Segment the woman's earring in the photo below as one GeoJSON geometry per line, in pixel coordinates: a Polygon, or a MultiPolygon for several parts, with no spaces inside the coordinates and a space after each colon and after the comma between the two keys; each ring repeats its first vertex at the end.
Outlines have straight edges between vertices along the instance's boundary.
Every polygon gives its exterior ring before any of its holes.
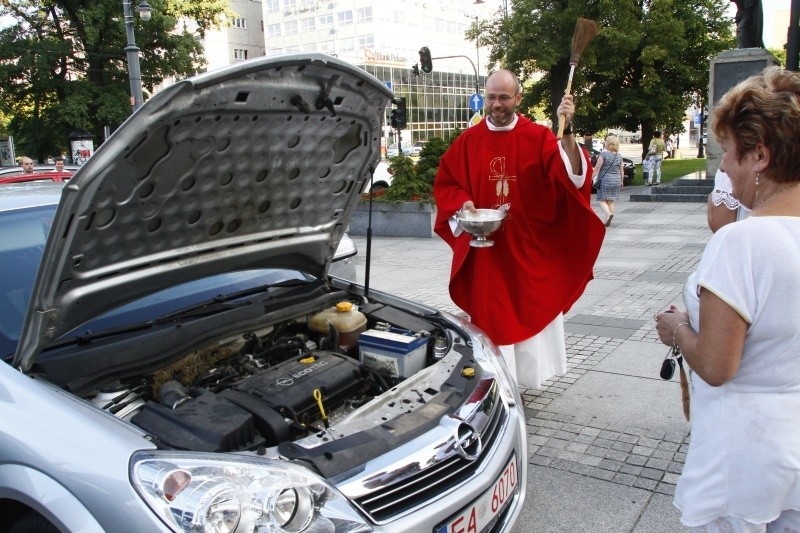
{"type": "Polygon", "coordinates": [[[757,172],[755,182],[755,196],[753,204],[758,206],[759,190],[759,178],[760,172],[757,172]]]}

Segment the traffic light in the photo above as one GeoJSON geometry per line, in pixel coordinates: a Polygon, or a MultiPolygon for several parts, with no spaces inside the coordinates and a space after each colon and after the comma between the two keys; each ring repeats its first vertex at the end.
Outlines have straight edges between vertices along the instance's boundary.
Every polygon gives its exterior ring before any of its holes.
{"type": "Polygon", "coordinates": [[[393,100],[397,107],[391,111],[391,127],[397,130],[405,129],[407,121],[406,99],[404,96],[393,100]]]}
{"type": "Polygon", "coordinates": [[[414,76],[419,76],[420,74],[420,72],[418,64],[414,64],[411,68],[411,71],[414,76]]]}
{"type": "Polygon", "coordinates": [[[425,73],[431,73],[433,69],[432,64],[432,60],[431,53],[428,47],[422,47],[419,51],[421,70],[425,73]]]}

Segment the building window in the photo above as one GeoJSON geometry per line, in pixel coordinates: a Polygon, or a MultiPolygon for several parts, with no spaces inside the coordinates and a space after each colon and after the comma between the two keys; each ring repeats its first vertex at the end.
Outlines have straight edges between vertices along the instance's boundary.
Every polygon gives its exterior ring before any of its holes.
{"type": "Polygon", "coordinates": [[[355,42],[353,38],[346,38],[340,40],[340,51],[345,52],[350,52],[355,50],[355,42]]]}
{"type": "Polygon", "coordinates": [[[333,14],[325,14],[327,15],[323,15],[319,16],[319,24],[321,28],[332,26],[334,22],[334,18],[333,14]]]}
{"type": "Polygon", "coordinates": [[[446,28],[446,21],[443,19],[439,18],[435,18],[434,21],[434,28],[437,33],[441,33],[445,32],[446,28]]]}
{"type": "Polygon", "coordinates": [[[323,53],[332,54],[335,50],[335,45],[334,41],[323,41],[318,44],[318,50],[323,53]]]}
{"type": "Polygon", "coordinates": [[[302,45],[302,50],[306,52],[315,52],[317,49],[316,43],[310,43],[302,45]]]}
{"type": "Polygon", "coordinates": [[[283,4],[285,9],[289,10],[290,9],[294,9],[296,6],[296,0],[284,0],[283,4]]]}
{"type": "Polygon", "coordinates": [[[284,27],[285,35],[294,35],[298,33],[298,24],[296,20],[291,20],[293,21],[288,21],[284,23],[284,27]]]}
{"type": "Polygon", "coordinates": [[[265,5],[266,3],[265,11],[268,13],[273,13],[279,11],[279,0],[264,0],[265,5]]]}
{"type": "Polygon", "coordinates": [[[234,60],[246,60],[248,57],[248,51],[245,49],[236,49],[236,47],[233,51],[234,56],[234,60]]]}
{"type": "Polygon", "coordinates": [[[247,27],[246,23],[246,19],[238,17],[233,19],[233,26],[240,29],[246,29],[247,27]]]}
{"type": "Polygon", "coordinates": [[[353,24],[353,14],[352,10],[347,10],[349,11],[344,11],[337,13],[337,20],[339,25],[348,25],[353,24]]]}
{"type": "Polygon", "coordinates": [[[367,49],[374,48],[374,34],[368,34],[370,35],[359,36],[358,39],[360,49],[367,49]]]}
{"type": "Polygon", "coordinates": [[[397,10],[393,11],[393,22],[396,24],[404,24],[406,21],[405,12],[400,10],[397,10]]]}
{"type": "Polygon", "coordinates": [[[267,37],[270,38],[280,37],[281,35],[281,31],[279,22],[274,24],[269,24],[267,27],[267,37]]]}
{"type": "Polygon", "coordinates": [[[306,17],[308,18],[303,18],[301,21],[301,28],[303,32],[315,30],[315,21],[314,17],[306,17]]]}
{"type": "Polygon", "coordinates": [[[357,9],[356,14],[356,22],[360,23],[372,21],[373,19],[372,6],[368,7],[362,8],[357,9]]]}

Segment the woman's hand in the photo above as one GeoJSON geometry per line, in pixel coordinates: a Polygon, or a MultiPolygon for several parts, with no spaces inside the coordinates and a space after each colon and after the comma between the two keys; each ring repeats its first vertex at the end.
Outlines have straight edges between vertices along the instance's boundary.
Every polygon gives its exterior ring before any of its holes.
{"type": "Polygon", "coordinates": [[[675,305],[670,305],[670,309],[666,311],[655,314],[656,329],[662,343],[668,346],[672,346],[674,340],[676,328],[681,324],[689,324],[689,317],[687,311],[679,311],[675,305]]]}

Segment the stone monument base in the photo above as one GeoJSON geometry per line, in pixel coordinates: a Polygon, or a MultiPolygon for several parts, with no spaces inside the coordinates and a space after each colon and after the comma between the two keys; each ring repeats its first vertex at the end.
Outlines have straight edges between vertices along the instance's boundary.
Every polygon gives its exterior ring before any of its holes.
{"type": "Polygon", "coordinates": [[[720,162],[722,152],[712,132],[708,131],[709,125],[713,123],[714,111],[715,106],[724,94],[735,85],[751,76],[759,73],[766,67],[779,64],[778,60],[764,48],[746,48],[723,51],[710,61],[709,90],[707,103],[708,113],[708,120],[703,129],[708,133],[705,149],[706,161],[706,175],[713,179],[720,162]]]}

